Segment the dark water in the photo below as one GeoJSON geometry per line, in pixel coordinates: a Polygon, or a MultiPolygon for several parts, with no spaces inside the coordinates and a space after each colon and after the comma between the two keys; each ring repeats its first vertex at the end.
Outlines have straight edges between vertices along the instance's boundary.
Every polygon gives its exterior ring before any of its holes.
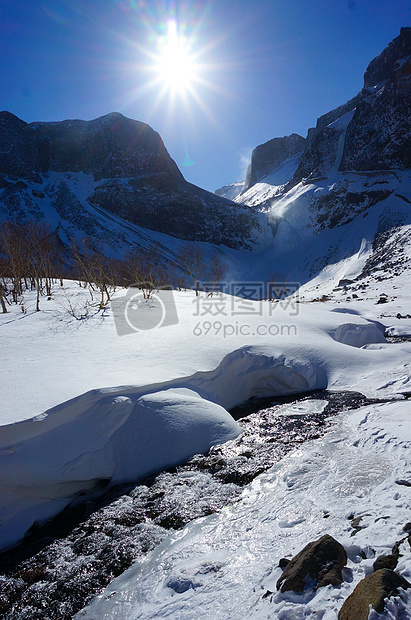
{"type": "Polygon", "coordinates": [[[123,485],[110,489],[95,499],[89,499],[76,507],[67,509],[51,523],[33,531],[23,544],[17,548],[0,555],[0,618],[15,620],[29,619],[34,620],[69,619],[137,559],[155,547],[173,530],[179,529],[195,518],[213,513],[238,500],[244,486],[261,473],[267,470],[288,452],[305,441],[320,437],[325,433],[335,415],[374,402],[356,393],[331,393],[323,390],[312,393],[279,398],[253,399],[230,412],[243,428],[243,434],[237,439],[212,448],[207,455],[196,455],[185,464],[146,479],[138,484],[123,485]],[[294,404],[295,414],[286,409],[287,404],[294,404]],[[314,405],[308,413],[303,411],[310,402],[314,405]]]}
{"type": "Polygon", "coordinates": [[[386,341],[392,343],[411,342],[411,335],[395,336],[391,336],[385,335],[386,341]]]}

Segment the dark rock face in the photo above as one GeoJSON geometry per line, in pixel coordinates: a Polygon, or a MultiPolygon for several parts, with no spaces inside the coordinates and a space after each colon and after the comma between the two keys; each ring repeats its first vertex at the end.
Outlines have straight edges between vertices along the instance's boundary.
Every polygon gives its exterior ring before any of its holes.
{"type": "Polygon", "coordinates": [[[363,98],[357,107],[355,114],[347,129],[344,152],[340,169],[360,171],[365,170],[372,170],[409,169],[411,165],[411,60],[407,60],[399,68],[395,69],[384,85],[379,91],[363,98]]]}
{"type": "Polygon", "coordinates": [[[372,185],[372,181],[364,185],[361,191],[352,191],[348,182],[343,180],[338,183],[335,183],[333,189],[317,198],[314,198],[309,207],[315,215],[315,219],[319,230],[345,225],[351,221],[366,210],[389,197],[394,190],[386,189],[380,184],[372,185]]]}
{"type": "Polygon", "coordinates": [[[342,582],[342,568],[347,564],[347,555],[343,546],[337,541],[329,535],[325,535],[316,541],[310,543],[301,551],[287,564],[281,577],[277,582],[277,589],[283,592],[290,590],[297,592],[302,592],[310,580],[314,580],[316,588],[327,585],[339,586],[342,582]]]}
{"type": "Polygon", "coordinates": [[[399,36],[376,58],[369,65],[365,73],[363,90],[349,101],[319,118],[315,129],[309,130],[304,155],[290,185],[294,185],[305,178],[315,178],[327,176],[334,164],[339,171],[371,171],[401,169],[409,169],[411,165],[411,28],[402,28],[399,36]],[[354,113],[352,118],[346,117],[346,121],[340,124],[336,122],[350,112],[354,113]]]}
{"type": "Polygon", "coordinates": [[[5,175],[15,178],[22,178],[34,181],[40,181],[40,175],[39,140],[35,131],[27,124],[9,112],[5,111],[0,112],[0,172],[5,175]]]}
{"type": "Polygon", "coordinates": [[[385,568],[373,573],[364,578],[356,587],[354,591],[345,601],[338,615],[338,620],[367,620],[369,616],[370,606],[378,613],[382,613],[385,607],[384,599],[397,594],[400,587],[406,589],[411,586],[402,576],[392,570],[385,568]]]}
{"type": "Polygon", "coordinates": [[[255,220],[250,210],[241,206],[237,207],[228,201],[187,183],[175,185],[169,184],[166,178],[158,176],[150,179],[150,185],[138,178],[129,179],[126,183],[121,180],[105,181],[89,196],[89,202],[138,225],[189,240],[206,241],[238,248],[243,247],[251,249],[252,245],[250,241],[255,220]]]}
{"type": "Polygon", "coordinates": [[[43,158],[48,170],[59,172],[83,172],[93,175],[95,180],[132,177],[154,177],[154,188],[156,184],[156,177],[160,176],[163,182],[173,186],[184,181],[175,163],[170,157],[159,135],[146,124],[127,118],[118,113],[112,113],[91,121],[69,120],[58,123],[32,123],[31,125],[44,143],[43,158]]]}
{"type": "Polygon", "coordinates": [[[315,138],[319,132],[335,121],[356,108],[361,97],[361,92],[345,103],[319,117],[317,120],[316,127],[308,130],[308,134],[306,139],[305,152],[310,148],[315,138]]]}
{"type": "Polygon", "coordinates": [[[338,144],[340,137],[344,131],[344,127],[326,127],[315,135],[312,141],[311,147],[306,151],[302,160],[295,174],[294,179],[300,180],[304,178],[321,178],[327,175],[334,163],[336,159],[338,144]]]}
{"type": "Polygon", "coordinates": [[[395,69],[398,60],[411,55],[411,27],[402,27],[400,33],[400,35],[393,40],[381,54],[371,61],[364,74],[364,87],[369,88],[387,80],[395,69]]]}
{"type": "Polygon", "coordinates": [[[143,227],[188,239],[252,249],[253,229],[258,226],[252,211],[187,183],[167,151],[159,135],[146,124],[112,113],[92,121],[71,120],[54,123],[33,123],[29,125],[8,112],[1,112],[0,117],[0,216],[23,223],[29,219],[47,219],[46,209],[48,204],[54,209],[69,234],[78,229],[81,235],[93,235],[106,241],[111,235],[107,225],[101,223],[97,210],[101,209],[143,227]],[[74,176],[79,173],[89,175],[86,198],[78,186],[80,180],[74,176]],[[42,185],[30,188],[30,183],[42,185]]]}
{"type": "Polygon", "coordinates": [[[305,139],[297,134],[294,133],[289,136],[279,138],[275,138],[263,144],[256,147],[252,152],[251,163],[248,169],[244,187],[244,192],[269,173],[277,168],[287,159],[303,152],[305,144],[305,139]]]}

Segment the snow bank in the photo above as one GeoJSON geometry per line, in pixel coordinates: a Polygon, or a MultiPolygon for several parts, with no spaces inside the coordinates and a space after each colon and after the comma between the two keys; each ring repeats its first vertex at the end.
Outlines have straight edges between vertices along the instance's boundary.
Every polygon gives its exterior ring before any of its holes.
{"type": "Polygon", "coordinates": [[[404,321],[400,324],[391,325],[386,331],[387,336],[398,337],[406,336],[411,337],[411,321],[409,318],[408,321],[404,321]]]}
{"type": "Polygon", "coordinates": [[[190,379],[189,384],[206,398],[217,401],[225,407],[229,409],[253,397],[263,397],[273,395],[283,395],[299,393],[326,387],[327,381],[325,370],[309,350],[304,353],[286,355],[277,347],[264,345],[243,347],[227,355],[215,371],[204,373],[197,373],[190,379]]]}
{"type": "Polygon", "coordinates": [[[131,388],[108,390],[96,390],[75,399],[38,418],[2,428],[0,448],[0,496],[3,509],[0,526],[0,547],[9,547],[18,542],[29,528],[37,521],[42,521],[63,509],[77,493],[91,489],[104,480],[113,484],[139,479],[152,473],[186,461],[194,454],[207,452],[211,446],[235,438],[241,433],[241,429],[221,406],[201,398],[193,391],[171,389],[144,395],[131,388]]]}

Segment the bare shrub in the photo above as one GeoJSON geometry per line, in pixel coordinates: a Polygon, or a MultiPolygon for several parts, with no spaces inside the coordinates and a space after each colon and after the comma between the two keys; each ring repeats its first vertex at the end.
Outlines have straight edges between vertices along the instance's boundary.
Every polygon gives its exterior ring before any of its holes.
{"type": "Polygon", "coordinates": [[[104,255],[101,246],[94,243],[89,238],[85,238],[80,245],[72,242],[71,248],[74,258],[76,266],[78,278],[89,285],[92,291],[99,293],[99,307],[101,310],[107,307],[117,287],[118,273],[118,267],[116,261],[104,255]]]}
{"type": "Polygon", "coordinates": [[[211,284],[211,289],[208,294],[211,298],[215,290],[217,284],[223,280],[226,274],[228,267],[227,263],[224,263],[218,254],[215,253],[211,255],[209,266],[207,266],[206,275],[207,281],[211,284]]]}
{"type": "Polygon", "coordinates": [[[156,249],[153,247],[145,249],[137,248],[128,254],[122,263],[124,280],[128,286],[132,285],[136,285],[142,290],[144,299],[149,299],[154,291],[167,283],[167,273],[162,264],[158,253],[156,249]]]}
{"type": "Polygon", "coordinates": [[[200,246],[193,243],[190,243],[183,247],[177,252],[176,257],[177,260],[182,267],[187,273],[193,285],[197,297],[199,294],[199,284],[201,280],[207,280],[207,265],[204,251],[200,246]]]}

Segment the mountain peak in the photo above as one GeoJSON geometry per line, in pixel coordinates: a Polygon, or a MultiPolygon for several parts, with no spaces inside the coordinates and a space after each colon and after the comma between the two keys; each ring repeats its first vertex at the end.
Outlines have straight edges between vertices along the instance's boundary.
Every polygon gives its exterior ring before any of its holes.
{"type": "MultiPolygon", "coordinates": [[[[113,112],[93,120],[68,119],[60,122],[37,122],[28,124],[9,112],[0,112],[0,219],[12,219],[23,223],[31,218],[46,219],[52,211],[58,219],[60,233],[69,237],[75,230],[78,235],[92,237],[115,248],[128,247],[130,232],[127,223],[119,235],[106,224],[112,214],[135,225],[191,240],[199,240],[236,247],[252,248],[258,225],[256,218],[249,209],[235,205],[188,183],[168,153],[160,136],[147,124],[113,112]],[[81,182],[82,175],[88,175],[87,185],[81,182]],[[31,185],[42,183],[41,191],[31,185]]],[[[136,232],[135,243],[141,239],[136,232]]]]}
{"type": "Polygon", "coordinates": [[[369,88],[387,80],[394,70],[397,62],[407,57],[411,56],[411,27],[402,27],[398,36],[375,58],[371,61],[366,70],[364,76],[364,87],[369,88]]]}

